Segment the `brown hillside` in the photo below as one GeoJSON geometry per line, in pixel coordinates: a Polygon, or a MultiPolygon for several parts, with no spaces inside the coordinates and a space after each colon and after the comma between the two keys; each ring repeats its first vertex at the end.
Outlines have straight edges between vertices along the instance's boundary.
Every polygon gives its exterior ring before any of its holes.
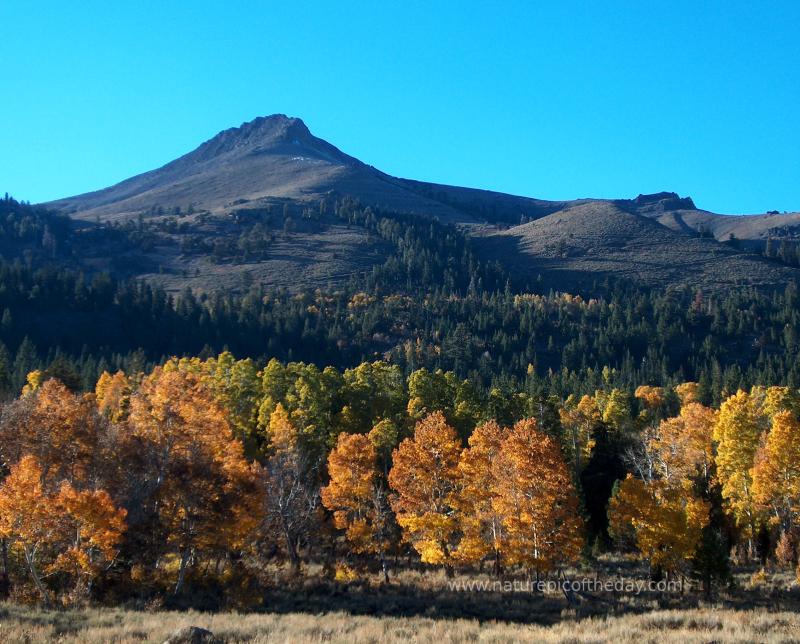
{"type": "Polygon", "coordinates": [[[745,249],[759,249],[767,237],[800,239],[800,215],[723,216],[697,209],[690,198],[667,192],[623,200],[550,201],[392,177],[364,163],[312,134],[300,119],[273,114],[221,132],[193,151],[159,168],[101,190],[48,203],[82,221],[121,222],[141,218],[158,227],[177,216],[180,231],[160,236],[155,246],[134,257],[117,256],[108,249],[97,248],[91,265],[160,282],[173,291],[187,286],[235,288],[252,280],[268,285],[296,288],[334,284],[381,261],[388,249],[361,230],[342,228],[332,216],[323,217],[282,235],[287,212],[295,222],[308,210],[318,210],[321,199],[328,204],[346,196],[381,209],[430,217],[458,225],[476,237],[476,245],[485,256],[500,261],[519,275],[542,276],[557,288],[567,289],[610,275],[656,284],[705,284],[724,288],[738,284],[779,285],[795,277],[797,271],[720,244],[734,235],[745,249]],[[200,239],[207,250],[219,241],[234,242],[256,222],[264,220],[267,234],[274,240],[269,253],[249,262],[213,262],[201,252],[186,254],[179,249],[189,238],[200,239]],[[497,233],[495,224],[514,227],[497,233]]]}
{"type": "Polygon", "coordinates": [[[571,207],[529,223],[477,238],[477,246],[486,257],[501,260],[515,272],[535,277],[540,274],[550,284],[559,288],[589,286],[594,281],[609,275],[651,284],[677,285],[682,284],[728,287],[740,284],[779,286],[798,276],[796,270],[734,249],[710,239],[705,239],[667,228],[653,219],[626,211],[611,202],[598,201],[571,207]]]}

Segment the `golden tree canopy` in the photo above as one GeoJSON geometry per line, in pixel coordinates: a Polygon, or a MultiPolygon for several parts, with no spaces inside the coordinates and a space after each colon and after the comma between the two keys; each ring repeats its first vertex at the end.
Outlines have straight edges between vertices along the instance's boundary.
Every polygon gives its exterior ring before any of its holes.
{"type": "Polygon", "coordinates": [[[800,523],[800,422],[788,411],[780,411],[773,416],[772,425],[763,444],[757,452],[752,472],[753,484],[753,498],[760,508],[772,515],[774,523],[778,523],[784,531],[790,531],[800,523]]]}
{"type": "Polygon", "coordinates": [[[518,422],[501,442],[499,452],[494,464],[494,489],[493,509],[500,516],[504,530],[503,553],[506,561],[540,571],[548,571],[562,563],[576,561],[583,545],[583,528],[577,496],[559,446],[551,437],[538,430],[534,419],[526,419],[518,422]]]}
{"type": "Polygon", "coordinates": [[[686,561],[693,556],[702,536],[702,530],[709,522],[709,503],[693,497],[681,489],[671,488],[662,480],[652,481],[648,483],[629,475],[621,484],[609,504],[609,527],[611,534],[618,538],[632,529],[635,535],[636,545],[643,556],[649,560],[652,566],[673,572],[679,570],[686,561]]]}
{"type": "Polygon", "coordinates": [[[392,507],[404,532],[404,536],[420,554],[423,562],[434,564],[450,564],[458,523],[454,513],[453,496],[458,480],[458,467],[461,445],[455,430],[449,426],[441,412],[435,412],[417,423],[413,438],[405,439],[393,453],[393,466],[389,474],[389,485],[396,493],[392,500],[392,507]]]}

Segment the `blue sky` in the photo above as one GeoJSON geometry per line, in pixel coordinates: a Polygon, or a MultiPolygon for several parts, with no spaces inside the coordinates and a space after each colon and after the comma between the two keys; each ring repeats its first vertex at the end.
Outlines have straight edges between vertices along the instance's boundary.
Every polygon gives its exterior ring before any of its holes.
{"type": "Polygon", "coordinates": [[[97,189],[158,166],[186,152],[219,131],[263,114],[284,113],[303,118],[312,132],[362,160],[394,175],[547,198],[624,197],[666,189],[693,196],[698,206],[726,214],[800,209],[800,2],[423,2],[382,3],[318,2],[32,2],[0,1],[0,82],[1,190],[35,202],[97,189]]]}

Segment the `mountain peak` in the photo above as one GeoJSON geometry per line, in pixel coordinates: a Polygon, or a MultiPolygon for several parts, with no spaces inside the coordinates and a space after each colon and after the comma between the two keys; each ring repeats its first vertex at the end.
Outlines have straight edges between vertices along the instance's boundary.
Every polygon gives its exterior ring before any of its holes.
{"type": "MultiPolygon", "coordinates": [[[[367,167],[324,140],[313,135],[301,119],[282,114],[258,117],[235,127],[221,131],[192,151],[158,168],[126,180],[106,189],[54,202],[55,207],[73,211],[81,210],[108,213],[132,213],[149,211],[156,205],[165,209],[191,203],[196,207],[210,210],[222,210],[235,201],[260,199],[266,197],[294,198],[329,192],[334,185],[340,187],[346,177],[367,167]]],[[[359,176],[357,181],[378,182],[380,193],[385,191],[383,181],[359,176]]],[[[354,188],[344,188],[348,192],[355,192],[354,188]]]]}
{"type": "Polygon", "coordinates": [[[680,197],[677,193],[673,192],[662,191],[662,192],[650,194],[639,194],[636,198],[632,200],[635,205],[642,210],[653,211],[660,211],[686,209],[695,210],[695,205],[691,197],[680,197]]]}
{"type": "Polygon", "coordinates": [[[309,137],[311,134],[304,122],[299,117],[292,117],[282,114],[275,114],[268,116],[261,116],[243,124],[237,128],[232,128],[224,132],[230,132],[244,139],[255,138],[265,138],[270,139],[292,137],[309,137]]]}
{"type": "Polygon", "coordinates": [[[315,139],[301,119],[280,114],[258,117],[239,126],[222,131],[201,145],[192,153],[194,157],[193,161],[207,160],[234,151],[246,152],[255,149],[267,150],[286,144],[307,144],[315,139]]]}

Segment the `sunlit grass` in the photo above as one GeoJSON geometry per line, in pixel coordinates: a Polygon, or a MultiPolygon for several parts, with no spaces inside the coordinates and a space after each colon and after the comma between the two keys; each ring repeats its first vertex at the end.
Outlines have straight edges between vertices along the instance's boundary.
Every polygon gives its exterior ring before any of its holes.
{"type": "Polygon", "coordinates": [[[763,609],[739,611],[717,608],[657,611],[636,615],[612,616],[580,620],[567,618],[552,626],[523,625],[471,620],[439,620],[423,617],[385,617],[355,616],[342,612],[318,614],[255,614],[179,612],[140,612],[117,609],[92,609],[68,611],[45,611],[13,605],[3,605],[0,609],[0,640],[4,642],[61,642],[65,644],[96,644],[140,642],[162,642],[178,628],[194,625],[208,629],[225,642],[421,642],[434,641],[440,644],[469,641],[492,642],[600,642],[604,641],[631,642],[679,641],[687,644],[695,642],[777,642],[796,641],[800,632],[800,616],[790,612],[771,613],[763,609]]]}

